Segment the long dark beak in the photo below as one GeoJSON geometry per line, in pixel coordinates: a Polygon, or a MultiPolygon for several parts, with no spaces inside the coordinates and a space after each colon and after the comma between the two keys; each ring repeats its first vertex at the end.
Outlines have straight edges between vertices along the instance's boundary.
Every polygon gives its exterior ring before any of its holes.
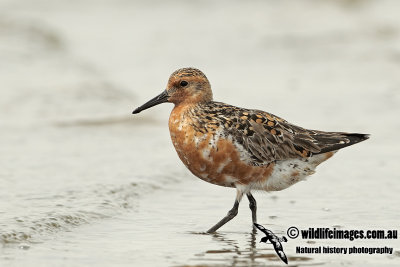
{"type": "Polygon", "coordinates": [[[135,109],[132,113],[132,114],[136,114],[139,113],[144,110],[159,104],[167,102],[169,96],[166,90],[164,90],[161,94],[150,100],[141,106],[135,109]]]}

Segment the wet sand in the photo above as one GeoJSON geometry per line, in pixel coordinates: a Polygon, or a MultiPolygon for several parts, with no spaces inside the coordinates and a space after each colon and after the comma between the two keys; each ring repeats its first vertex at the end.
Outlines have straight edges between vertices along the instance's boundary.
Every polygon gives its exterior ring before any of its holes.
{"type": "MultiPolygon", "coordinates": [[[[215,99],[239,106],[267,110],[305,128],[370,133],[370,140],[343,150],[318,168],[316,173],[307,180],[281,192],[255,194],[258,203],[260,223],[278,235],[284,235],[291,225],[305,230],[309,227],[336,227],[342,229],[399,229],[400,155],[398,142],[400,103],[400,33],[399,4],[395,1],[334,1],[226,2],[173,2],[82,1],[78,3],[43,1],[0,1],[0,73],[2,85],[0,93],[0,266],[87,266],[91,264],[98,266],[283,266],[271,246],[258,242],[263,235],[252,232],[247,199],[243,200],[237,217],[212,236],[203,232],[223,217],[234,202],[235,190],[210,185],[197,179],[180,162],[170,142],[167,121],[172,105],[165,104],[134,116],[130,114],[133,109],[162,91],[171,72],[179,67],[192,66],[202,69],[211,81],[215,99]]],[[[365,241],[319,240],[312,244],[298,238],[283,244],[291,266],[323,265],[328,266],[397,266],[400,259],[400,244],[398,240],[365,241]],[[394,255],[297,254],[295,247],[306,246],[388,246],[395,248],[394,255]]]]}
{"type": "MultiPolygon", "coordinates": [[[[205,230],[226,213],[226,207],[231,204],[234,191],[214,187],[200,181],[190,180],[176,185],[164,186],[163,191],[158,191],[141,198],[130,211],[75,228],[67,232],[61,232],[53,236],[52,240],[33,245],[30,249],[13,251],[9,248],[2,251],[10,255],[8,261],[11,266],[19,266],[32,262],[48,266],[62,262],[63,265],[85,266],[98,263],[102,266],[276,266],[283,266],[271,246],[260,242],[262,235],[251,230],[250,213],[245,200],[236,218],[215,235],[204,234],[205,230]]],[[[368,214],[361,212],[360,205],[349,205],[350,201],[332,201],[323,196],[325,190],[317,191],[319,182],[315,182],[310,186],[301,186],[296,191],[279,194],[256,194],[259,206],[259,222],[279,236],[286,235],[286,229],[291,226],[306,229],[310,226],[333,227],[340,229],[367,229],[372,227],[389,228],[397,223],[397,217],[385,216],[385,220],[379,220],[379,211],[375,211],[374,204],[368,214]],[[359,220],[364,216],[378,218],[373,224],[365,220],[359,220]]],[[[284,243],[284,248],[291,266],[337,265],[372,266],[380,265],[387,266],[396,266],[398,261],[398,248],[395,255],[359,255],[295,254],[295,246],[373,246],[396,245],[396,241],[372,241],[324,240],[310,241],[289,239],[289,243],[284,243]]],[[[334,199],[339,199],[349,191],[341,190],[334,199]]]]}

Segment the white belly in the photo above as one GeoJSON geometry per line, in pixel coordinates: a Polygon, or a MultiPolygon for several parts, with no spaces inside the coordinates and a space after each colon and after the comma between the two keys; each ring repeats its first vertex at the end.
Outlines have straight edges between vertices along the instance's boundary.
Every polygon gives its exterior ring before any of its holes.
{"type": "Polygon", "coordinates": [[[285,189],[290,186],[300,181],[305,180],[306,177],[315,173],[315,169],[319,164],[332,156],[336,151],[329,153],[316,155],[309,158],[305,158],[293,159],[281,161],[277,161],[272,172],[270,177],[263,184],[259,184],[252,188],[256,189],[268,191],[279,191],[285,189]]]}

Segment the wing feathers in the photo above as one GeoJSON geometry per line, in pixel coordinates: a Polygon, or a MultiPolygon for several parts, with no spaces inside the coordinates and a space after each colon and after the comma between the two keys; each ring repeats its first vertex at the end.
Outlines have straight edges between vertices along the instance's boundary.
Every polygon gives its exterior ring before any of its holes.
{"type": "MultiPolygon", "coordinates": [[[[342,148],[362,141],[368,139],[369,135],[354,133],[332,132],[326,132],[306,129],[292,124],[272,114],[258,110],[254,110],[244,109],[218,102],[211,102],[206,104],[198,111],[202,113],[197,118],[208,117],[213,120],[208,123],[213,125],[220,124],[223,128],[224,134],[230,136],[249,153],[250,157],[248,160],[249,164],[258,165],[266,165],[272,162],[276,161],[302,157],[304,158],[312,156],[314,154],[319,154],[337,150],[342,148]]],[[[199,120],[196,127],[200,128],[209,124],[199,120]]],[[[210,130],[215,129],[210,126],[210,130]]]]}
{"type": "MultiPolygon", "coordinates": [[[[269,113],[259,111],[245,110],[249,117],[257,116],[263,118],[257,122],[252,119],[242,120],[237,120],[240,126],[235,128],[237,132],[234,136],[240,136],[241,141],[246,150],[252,155],[252,162],[257,165],[264,165],[277,160],[284,160],[299,157],[309,157],[315,154],[319,154],[337,150],[339,149],[368,139],[368,135],[337,132],[325,132],[305,129],[295,125],[291,124],[284,120],[269,113]]],[[[239,118],[244,117],[239,113],[239,118]]]]}

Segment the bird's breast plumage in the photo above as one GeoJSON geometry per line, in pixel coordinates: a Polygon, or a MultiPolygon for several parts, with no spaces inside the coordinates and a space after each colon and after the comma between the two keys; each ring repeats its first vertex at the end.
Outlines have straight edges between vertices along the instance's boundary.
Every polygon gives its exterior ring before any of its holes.
{"type": "Polygon", "coordinates": [[[262,183],[269,175],[272,172],[274,164],[269,164],[265,166],[255,166],[248,164],[250,155],[239,146],[235,141],[232,135],[226,131],[225,126],[217,118],[213,118],[212,114],[201,114],[198,106],[176,106],[170,116],[169,125],[172,142],[180,158],[187,168],[196,176],[208,182],[224,186],[234,187],[239,184],[262,183]]]}

